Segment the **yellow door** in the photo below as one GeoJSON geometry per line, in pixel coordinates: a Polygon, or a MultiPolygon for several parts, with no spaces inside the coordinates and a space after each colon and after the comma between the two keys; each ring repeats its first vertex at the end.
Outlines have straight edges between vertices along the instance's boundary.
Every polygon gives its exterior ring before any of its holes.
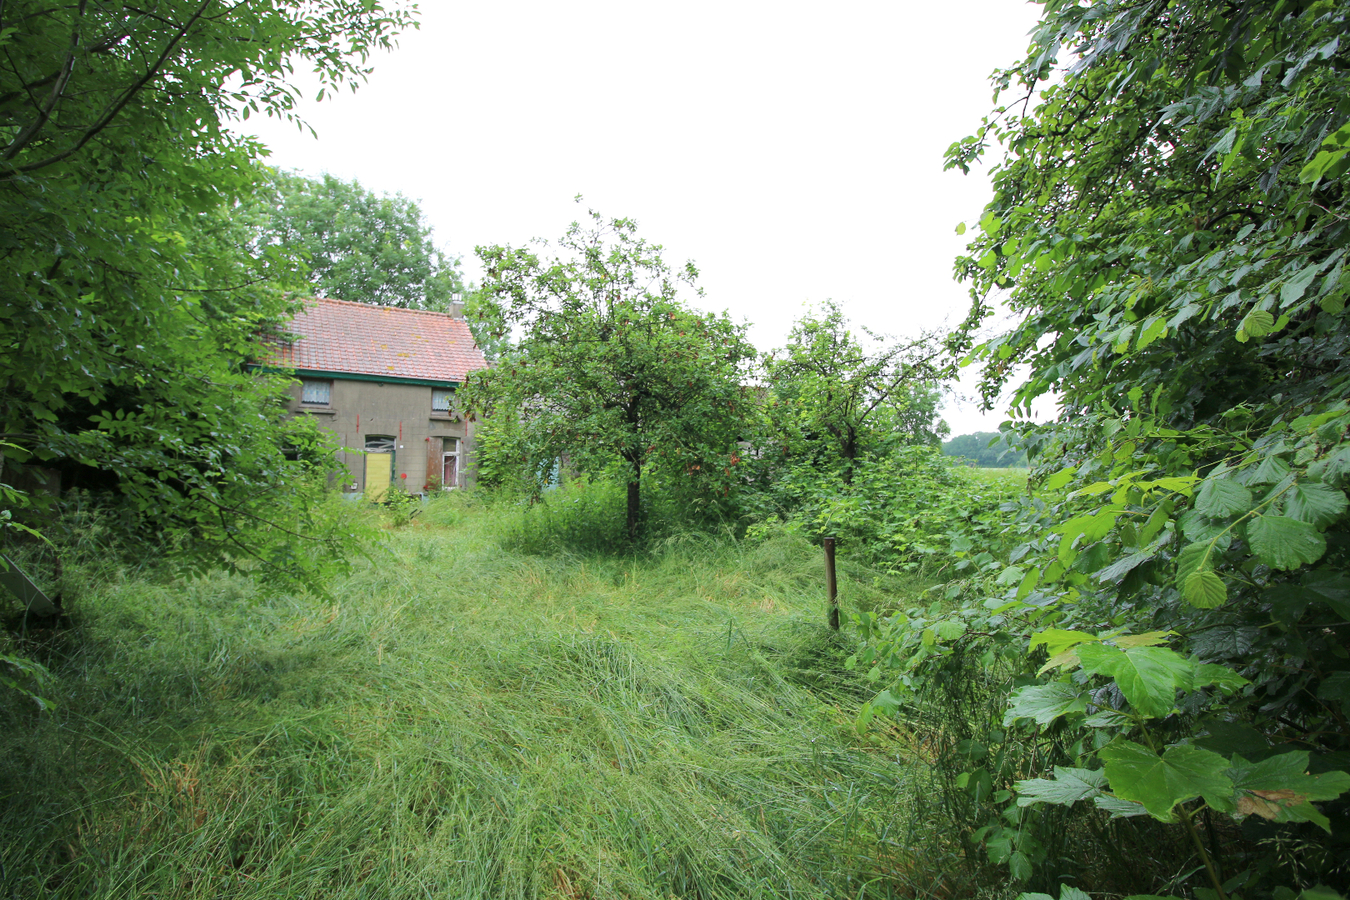
{"type": "Polygon", "coordinates": [[[392,454],[368,452],[365,458],[365,475],[364,482],[366,499],[373,502],[382,500],[389,488],[392,475],[392,454]]]}

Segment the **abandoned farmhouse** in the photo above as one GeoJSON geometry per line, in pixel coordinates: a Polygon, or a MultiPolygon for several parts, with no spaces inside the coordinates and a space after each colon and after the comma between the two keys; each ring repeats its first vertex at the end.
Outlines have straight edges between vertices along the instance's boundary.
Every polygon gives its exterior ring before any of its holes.
{"type": "Polygon", "coordinates": [[[298,339],[278,346],[270,365],[295,370],[290,407],[294,414],[313,416],[321,426],[335,434],[340,459],[350,472],[343,491],[364,493],[368,499],[379,500],[392,485],[413,492],[464,487],[472,477],[473,424],[457,415],[455,393],[470,372],[488,366],[461,315],[378,306],[330,299],[309,299],[287,328],[298,339]]]}

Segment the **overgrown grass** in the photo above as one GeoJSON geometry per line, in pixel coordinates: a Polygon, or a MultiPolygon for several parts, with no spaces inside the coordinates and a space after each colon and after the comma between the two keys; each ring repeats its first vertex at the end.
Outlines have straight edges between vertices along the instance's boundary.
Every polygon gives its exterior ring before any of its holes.
{"type": "MultiPolygon", "coordinates": [[[[9,897],[323,897],[529,897],[606,898],[906,897],[949,893],[938,861],[915,857],[906,798],[919,794],[906,765],[908,746],[895,728],[857,735],[851,718],[870,687],[841,669],[847,642],[825,629],[819,551],[786,535],[748,547],[724,537],[673,536],[644,556],[609,555],[554,546],[550,556],[522,552],[514,513],[454,500],[435,503],[409,527],[390,532],[377,559],[335,587],[333,604],[265,593],[239,575],[166,582],[123,571],[84,572],[66,586],[75,628],[25,637],[21,650],[38,655],[55,673],[56,713],[38,714],[7,696],[0,747],[0,890],[9,897]]],[[[886,603],[870,582],[845,572],[840,592],[846,607],[886,603]]]]}

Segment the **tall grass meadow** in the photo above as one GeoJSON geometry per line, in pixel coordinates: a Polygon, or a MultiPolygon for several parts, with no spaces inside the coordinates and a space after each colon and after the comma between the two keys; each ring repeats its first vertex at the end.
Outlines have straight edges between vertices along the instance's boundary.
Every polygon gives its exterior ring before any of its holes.
{"type": "MultiPolygon", "coordinates": [[[[64,572],[66,628],[7,632],[7,647],[37,659],[52,672],[46,713],[16,694],[0,694],[0,894],[16,898],[423,898],[638,898],[899,897],[951,895],[939,860],[924,857],[909,804],[923,791],[908,763],[915,745],[900,727],[856,731],[853,716],[872,688],[840,664],[852,646],[824,626],[822,565],[817,549],[788,534],[745,544],[731,534],[667,532],[640,553],[622,550],[602,515],[612,497],[577,489],[535,507],[485,504],[469,496],[437,498],[409,523],[384,521],[377,546],[322,599],[279,592],[244,574],[185,576],[91,552],[64,572]]],[[[873,580],[845,569],[840,587],[846,610],[886,603],[873,580]]]]}

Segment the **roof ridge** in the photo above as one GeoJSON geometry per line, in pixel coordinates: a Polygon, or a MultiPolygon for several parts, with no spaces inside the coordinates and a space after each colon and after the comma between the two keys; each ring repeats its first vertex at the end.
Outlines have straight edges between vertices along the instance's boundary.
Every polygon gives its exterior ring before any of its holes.
{"type": "Polygon", "coordinates": [[[356,301],[351,301],[328,297],[311,296],[306,299],[318,302],[352,305],[372,309],[384,309],[395,310],[399,312],[414,313],[446,317],[453,321],[465,321],[462,317],[458,317],[446,312],[408,307],[402,307],[356,301]]]}

